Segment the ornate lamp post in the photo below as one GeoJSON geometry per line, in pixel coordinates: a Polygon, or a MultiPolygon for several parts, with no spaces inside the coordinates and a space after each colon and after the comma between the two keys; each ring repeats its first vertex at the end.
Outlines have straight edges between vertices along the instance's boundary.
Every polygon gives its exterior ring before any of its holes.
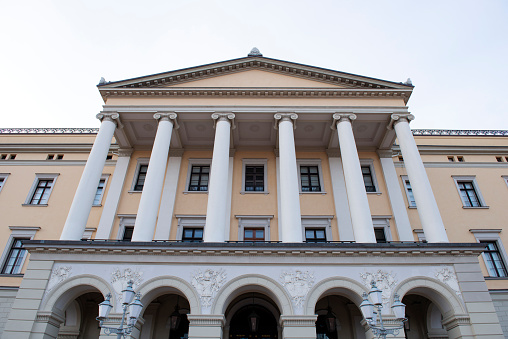
{"type": "Polygon", "coordinates": [[[111,327],[103,326],[104,321],[108,320],[109,314],[113,307],[110,302],[111,294],[108,294],[103,302],[99,304],[99,316],[96,318],[99,322],[99,326],[104,329],[105,334],[109,335],[112,334],[116,334],[118,339],[120,339],[131,333],[134,326],[139,316],[143,306],[140,300],[141,295],[138,293],[136,294],[132,287],[134,281],[129,281],[126,288],[122,291],[123,299],[123,313],[121,322],[119,327],[111,327]],[[127,313],[129,313],[129,320],[126,319],[127,313]],[[132,300],[136,297],[134,301],[132,300]]]}
{"type": "Polygon", "coordinates": [[[363,301],[360,306],[363,315],[376,337],[385,339],[387,335],[398,335],[400,329],[402,329],[407,318],[405,318],[405,305],[399,300],[399,296],[395,293],[392,309],[396,318],[396,322],[395,326],[385,327],[381,313],[382,305],[382,291],[378,289],[374,281],[371,282],[371,289],[368,294],[363,292],[363,301]]]}

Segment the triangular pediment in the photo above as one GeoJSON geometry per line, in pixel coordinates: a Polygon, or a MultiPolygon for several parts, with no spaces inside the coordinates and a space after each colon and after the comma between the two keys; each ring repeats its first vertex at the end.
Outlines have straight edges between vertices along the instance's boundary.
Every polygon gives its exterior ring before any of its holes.
{"type": "Polygon", "coordinates": [[[120,81],[99,84],[99,91],[124,88],[151,88],[155,89],[183,87],[188,88],[272,88],[325,88],[399,90],[412,90],[413,86],[405,84],[393,82],[305,65],[258,56],[254,56],[210,64],[120,81]]]}

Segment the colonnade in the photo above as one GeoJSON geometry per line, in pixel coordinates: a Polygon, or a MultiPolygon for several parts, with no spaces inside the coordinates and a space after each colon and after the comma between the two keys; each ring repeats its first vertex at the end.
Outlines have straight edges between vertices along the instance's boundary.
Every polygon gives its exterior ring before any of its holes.
{"type": "MultiPolygon", "coordinates": [[[[333,114],[334,126],[338,134],[342,167],[352,232],[348,232],[355,239],[340,239],[353,240],[360,243],[376,243],[372,220],[351,122],[357,118],[355,114],[333,114]]],[[[393,114],[391,123],[397,135],[425,235],[428,242],[449,242],[425,169],[408,123],[415,118],[410,114],[393,114]]],[[[295,122],[298,118],[298,114],[288,114],[276,113],[274,117],[278,131],[279,151],[280,191],[280,229],[283,243],[302,242],[300,203],[294,134],[295,122]]],[[[215,136],[208,194],[208,202],[204,238],[204,242],[223,242],[227,240],[225,230],[228,211],[228,180],[230,137],[232,125],[235,115],[231,113],[213,113],[212,118],[215,122],[215,136]]],[[[170,143],[174,122],[177,117],[176,113],[155,113],[154,117],[158,122],[158,126],[137,214],[132,241],[144,241],[148,242],[153,240],[170,147],[170,143]]],[[[99,113],[98,117],[102,123],[82,175],[61,236],[60,240],[80,240],[83,234],[113,135],[119,117],[118,113],[99,113]]],[[[399,232],[400,241],[413,241],[407,214],[402,212],[392,203],[400,200],[400,190],[395,185],[392,177],[395,171],[390,169],[389,158],[382,162],[385,177],[391,176],[387,183],[392,207],[399,232]]],[[[109,239],[109,234],[99,227],[97,235],[105,239],[109,239]]],[[[120,192],[117,188],[114,199],[118,200],[120,192]]],[[[109,210],[107,214],[108,220],[112,219],[109,210]]],[[[332,172],[332,177],[338,174],[332,172]]]]}

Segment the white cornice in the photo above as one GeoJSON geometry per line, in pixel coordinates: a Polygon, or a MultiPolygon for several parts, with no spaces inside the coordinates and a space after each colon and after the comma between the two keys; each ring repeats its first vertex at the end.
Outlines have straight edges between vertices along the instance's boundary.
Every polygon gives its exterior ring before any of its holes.
{"type": "Polygon", "coordinates": [[[99,130],[98,128],[0,128],[0,134],[97,134],[99,130]]]}
{"type": "Polygon", "coordinates": [[[413,129],[412,132],[414,136],[508,136],[508,130],[454,130],[432,129],[413,129]]]}
{"type": "MultiPolygon", "coordinates": [[[[424,162],[424,167],[427,168],[504,168],[504,169],[508,168],[508,163],[504,162],[505,163],[493,162],[424,162]]],[[[394,166],[398,168],[405,168],[404,162],[394,162],[394,166]]],[[[485,153],[479,152],[477,154],[483,154],[485,153]]]]}

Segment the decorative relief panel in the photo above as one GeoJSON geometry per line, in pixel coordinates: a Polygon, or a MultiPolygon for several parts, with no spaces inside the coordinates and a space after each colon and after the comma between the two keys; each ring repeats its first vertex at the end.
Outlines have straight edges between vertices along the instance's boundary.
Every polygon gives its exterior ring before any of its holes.
{"type": "Polygon", "coordinates": [[[136,289],[143,281],[143,272],[129,268],[122,269],[120,268],[115,268],[111,274],[111,279],[110,281],[115,291],[118,302],[118,304],[122,304],[122,290],[127,286],[127,282],[131,280],[133,281],[133,287],[136,291],[136,289]]]}
{"type": "Polygon", "coordinates": [[[293,303],[296,307],[303,307],[304,302],[308,292],[313,285],[315,280],[314,274],[308,271],[300,271],[298,270],[294,272],[292,271],[283,271],[280,275],[280,282],[286,289],[289,293],[292,299],[293,303]]]}
{"type": "Polygon", "coordinates": [[[72,266],[58,266],[53,269],[49,280],[47,290],[46,288],[46,293],[50,292],[56,285],[60,283],[69,278],[72,274],[72,266]]]}
{"type": "Polygon", "coordinates": [[[378,270],[374,272],[368,272],[360,273],[360,276],[363,281],[363,283],[369,290],[371,287],[371,282],[375,281],[378,288],[382,290],[382,298],[384,307],[388,307],[392,293],[398,281],[395,273],[381,270],[378,270]]]}
{"type": "Polygon", "coordinates": [[[457,277],[453,269],[452,269],[448,267],[445,267],[441,268],[436,268],[434,274],[435,278],[443,283],[444,283],[450,287],[457,295],[457,296],[461,296],[461,294],[459,286],[457,277]]]}
{"type": "Polygon", "coordinates": [[[225,270],[217,270],[207,269],[203,271],[199,270],[192,273],[191,282],[192,285],[197,291],[200,296],[200,300],[203,307],[210,307],[217,293],[227,280],[227,276],[225,270]]]}

